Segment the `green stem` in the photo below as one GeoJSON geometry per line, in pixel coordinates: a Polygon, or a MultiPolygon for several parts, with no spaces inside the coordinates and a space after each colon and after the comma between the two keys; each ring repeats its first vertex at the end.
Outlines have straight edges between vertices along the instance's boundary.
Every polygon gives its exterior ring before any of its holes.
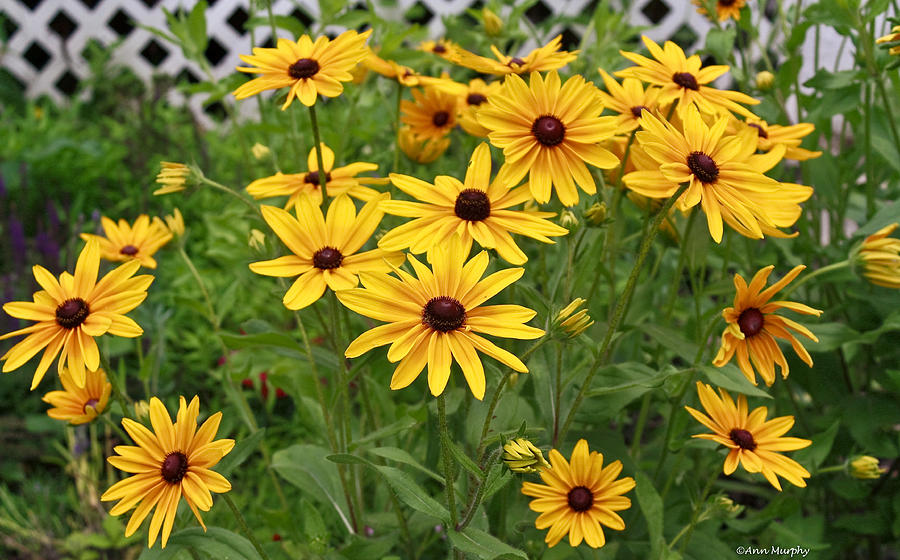
{"type": "Polygon", "coordinates": [[[246,521],[230,497],[227,493],[223,493],[221,496],[231,510],[242,530],[247,537],[251,542],[259,555],[264,560],[269,560],[269,558],[249,528],[246,521]]]}
{"type": "Polygon", "coordinates": [[[633,292],[644,261],[650,249],[652,242],[659,230],[660,225],[677,199],[684,193],[688,186],[685,182],[676,191],[665,203],[656,215],[651,226],[644,236],[635,262],[623,293],[617,302],[616,308],[608,326],[607,331],[595,361],[588,373],[574,402],[567,416],[559,437],[563,439],[574,419],[576,413],[590,387],[592,379],[602,364],[606,362],[609,346],[621,320],[633,292]]]}
{"type": "Polygon", "coordinates": [[[203,297],[207,308],[208,318],[217,334],[221,325],[219,317],[217,315],[208,291],[202,278],[192,261],[185,251],[183,245],[179,245],[178,250],[180,255],[188,267],[198,286],[201,291],[203,297]]]}
{"type": "Polygon", "coordinates": [[[327,181],[326,179],[327,173],[325,169],[323,157],[323,152],[318,123],[315,106],[316,104],[309,106],[310,121],[315,143],[315,148],[317,157],[319,184],[321,191],[323,200],[327,199],[326,185],[327,181]]]}
{"type": "MultiPolygon", "coordinates": [[[[486,485],[485,480],[481,480],[472,501],[468,506],[461,522],[456,525],[456,530],[461,531],[471,522],[480,504],[483,497],[486,485]]],[[[488,459],[484,469],[485,474],[489,472],[495,462],[502,452],[502,450],[498,448],[488,459]]]]}
{"type": "Polygon", "coordinates": [[[131,440],[126,434],[123,429],[112,421],[107,414],[100,414],[101,419],[114,430],[124,443],[126,443],[131,440]]]}
{"type": "Polygon", "coordinates": [[[686,246],[698,213],[696,208],[691,211],[680,242],[679,259],[670,286],[668,297],[665,309],[665,315],[664,323],[668,323],[672,315],[681,277],[681,271],[683,270],[687,255],[686,246]]]}
{"type": "Polygon", "coordinates": [[[850,259],[834,263],[815,270],[794,282],[782,292],[782,298],[786,298],[800,286],[804,284],[811,279],[815,277],[848,267],[850,264],[850,259]]]}
{"type": "Polygon", "coordinates": [[[119,385],[117,373],[112,368],[110,364],[104,355],[100,352],[100,357],[101,365],[107,374],[107,378],[112,386],[112,392],[116,399],[122,409],[122,413],[124,417],[129,417],[129,405],[133,405],[133,401],[124,393],[119,385]]]}
{"type": "Polygon", "coordinates": [[[445,405],[445,396],[442,392],[437,398],[437,406],[441,444],[441,451],[445,481],[445,491],[447,503],[450,514],[450,525],[447,530],[455,530],[458,522],[458,516],[455,503],[454,476],[453,461],[449,446],[451,441],[447,423],[445,405]]]}
{"type": "Polygon", "coordinates": [[[834,465],[827,467],[821,468],[816,471],[814,475],[815,476],[828,473],[837,472],[841,472],[846,470],[846,465],[842,464],[838,465],[834,465]]]}
{"type": "Polygon", "coordinates": [[[261,216],[261,212],[256,204],[236,191],[201,174],[199,178],[204,183],[231,196],[236,198],[253,211],[256,215],[261,216]]]}
{"type": "Polygon", "coordinates": [[[555,448],[557,445],[559,429],[560,411],[561,402],[562,378],[563,342],[558,342],[556,347],[555,387],[552,401],[553,407],[553,432],[551,441],[551,445],[555,448]]]}
{"type": "Polygon", "coordinates": [[[396,107],[394,124],[395,132],[395,144],[392,171],[396,173],[399,172],[400,150],[400,125],[401,105],[403,89],[404,86],[397,81],[396,107]]]}
{"type": "Polygon", "coordinates": [[[646,392],[642,400],[641,406],[636,424],[634,436],[631,447],[630,454],[633,460],[637,462],[640,452],[643,434],[649,414],[649,410],[652,398],[651,397],[652,392],[646,392]]]}

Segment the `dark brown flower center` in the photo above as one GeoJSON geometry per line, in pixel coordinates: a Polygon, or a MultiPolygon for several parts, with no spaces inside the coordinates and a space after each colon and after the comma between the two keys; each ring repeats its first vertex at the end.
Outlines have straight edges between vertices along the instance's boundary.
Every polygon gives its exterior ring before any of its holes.
{"type": "Polygon", "coordinates": [[[738,319],[738,324],[741,331],[747,338],[755,335],[761,331],[764,325],[764,317],[761,311],[756,308],[748,308],[741,313],[738,319]]]}
{"type": "Polygon", "coordinates": [[[463,220],[472,221],[481,221],[489,217],[491,209],[490,202],[485,192],[477,189],[466,189],[459,194],[456,200],[454,209],[457,216],[463,220]]]}
{"type": "Polygon", "coordinates": [[[303,79],[310,78],[318,72],[320,68],[318,62],[309,58],[301,58],[291,65],[288,69],[288,74],[295,79],[303,79]]]}
{"type": "Polygon", "coordinates": [[[83,408],[83,413],[88,413],[88,407],[92,407],[96,409],[96,407],[99,401],[97,399],[91,398],[85,404],[83,408]]]}
{"type": "MultiPolygon", "coordinates": [[[[312,171],[307,173],[304,177],[304,182],[319,186],[320,184],[320,175],[319,171],[312,171]]],[[[330,173],[326,172],[325,175],[325,180],[326,184],[331,181],[331,177],[330,173]]]]}
{"type": "Polygon", "coordinates": [[[699,86],[695,77],[691,73],[681,72],[677,72],[673,74],[672,79],[676,84],[684,88],[695,91],[699,91],[699,86]]]}
{"type": "Polygon", "coordinates": [[[725,7],[729,7],[733,5],[734,4],[736,0],[718,0],[718,4],[721,6],[725,7]]]}
{"type": "Polygon", "coordinates": [[[729,434],[731,440],[741,448],[752,452],[757,447],[752,435],[749,431],[735,428],[729,434]]]}
{"type": "Polygon", "coordinates": [[[532,127],[532,132],[536,139],[542,144],[546,146],[555,146],[562,142],[565,136],[565,127],[561,121],[557,118],[552,116],[542,116],[535,120],[532,127]]]}
{"type": "Polygon", "coordinates": [[[343,256],[338,249],[330,247],[325,247],[316,252],[313,256],[313,263],[316,268],[324,270],[333,269],[340,267],[343,259],[343,256]]]}
{"type": "Polygon", "coordinates": [[[755,123],[749,123],[749,126],[757,129],[758,135],[760,137],[766,139],[768,138],[768,135],[766,131],[762,126],[755,123]]]}
{"type": "Polygon", "coordinates": [[[132,245],[127,245],[121,249],[120,254],[129,256],[133,256],[137,254],[139,250],[136,246],[132,245]]]}
{"type": "Polygon", "coordinates": [[[450,116],[447,111],[439,111],[433,114],[432,121],[435,126],[440,128],[446,125],[449,120],[450,116]]]}
{"type": "Polygon", "coordinates": [[[58,324],[64,328],[69,329],[73,329],[81,325],[88,316],[90,312],[87,302],[80,298],[74,298],[67,300],[58,306],[56,310],[56,319],[58,324]]]}
{"type": "Polygon", "coordinates": [[[447,52],[447,50],[445,46],[441,44],[435,44],[435,45],[432,50],[434,53],[439,54],[443,54],[447,52]]]}
{"type": "Polygon", "coordinates": [[[690,153],[687,159],[687,165],[693,174],[704,183],[714,183],[719,175],[719,170],[714,160],[710,156],[698,151],[690,153]]]}
{"type": "Polygon", "coordinates": [[[587,488],[583,486],[578,486],[569,491],[568,496],[568,503],[572,510],[579,512],[588,511],[592,506],[594,501],[592,492],[587,488]]]}
{"type": "Polygon", "coordinates": [[[648,107],[641,105],[637,105],[639,106],[633,106],[630,110],[632,114],[635,118],[640,118],[644,110],[649,111],[648,107]]]}
{"type": "Polygon", "coordinates": [[[478,93],[470,93],[466,99],[467,104],[471,106],[477,106],[487,101],[487,97],[485,95],[478,93]]]}
{"type": "Polygon", "coordinates": [[[188,468],[188,464],[187,457],[182,453],[177,451],[168,454],[163,461],[161,468],[161,474],[163,479],[172,484],[179,483],[184,477],[188,468]]]}
{"type": "Polygon", "coordinates": [[[525,61],[521,58],[517,57],[513,57],[509,62],[507,65],[511,67],[514,65],[519,66],[525,65],[525,61]]]}
{"type": "Polygon", "coordinates": [[[463,325],[466,317],[464,308],[460,302],[452,297],[441,296],[433,298],[427,302],[423,310],[423,315],[422,320],[423,324],[435,330],[442,332],[447,332],[455,330],[463,325]]]}

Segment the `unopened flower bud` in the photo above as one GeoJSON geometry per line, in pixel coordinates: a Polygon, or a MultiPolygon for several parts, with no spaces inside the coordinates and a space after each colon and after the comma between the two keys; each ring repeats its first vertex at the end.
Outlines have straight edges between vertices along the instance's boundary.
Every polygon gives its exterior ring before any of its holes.
{"type": "Polygon", "coordinates": [[[578,220],[574,213],[570,210],[563,210],[560,215],[559,222],[561,226],[571,231],[577,228],[579,224],[578,220]]]}
{"type": "Polygon", "coordinates": [[[595,203],[584,212],[584,218],[588,225],[593,226],[600,226],[605,223],[607,216],[607,207],[604,201],[599,203],[595,203]]]}
{"type": "Polygon", "coordinates": [[[521,473],[531,473],[538,472],[544,468],[550,468],[550,466],[544,458],[541,451],[528,440],[524,438],[517,438],[506,443],[503,448],[504,450],[502,457],[503,462],[514,472],[521,473]]]}
{"type": "Polygon", "coordinates": [[[142,400],[140,401],[135,401],[133,405],[135,419],[140,421],[145,419],[149,417],[149,402],[142,400]]]}
{"type": "Polygon", "coordinates": [[[191,169],[186,165],[181,163],[160,161],[161,170],[156,178],[156,182],[163,186],[152,193],[155,195],[162,195],[181,191],[185,189],[187,185],[187,181],[191,174],[191,169]]]}
{"type": "Polygon", "coordinates": [[[253,155],[257,160],[261,160],[266,158],[270,156],[271,152],[269,148],[262,144],[257,142],[252,146],[251,151],[253,155]]]}
{"type": "Polygon", "coordinates": [[[248,243],[251,248],[257,251],[261,251],[264,250],[266,237],[264,233],[256,228],[250,230],[248,243]]]}
{"type": "Polygon", "coordinates": [[[502,32],[503,26],[503,22],[500,17],[488,8],[483,8],[482,12],[483,22],[486,34],[490,36],[497,36],[502,32]]]}
{"type": "Polygon", "coordinates": [[[768,71],[760,71],[756,76],[755,81],[756,87],[760,90],[767,91],[773,87],[774,83],[775,77],[773,73],[768,71]]]}
{"type": "Polygon", "coordinates": [[[185,227],[182,215],[177,207],[175,208],[172,215],[168,215],[164,216],[164,219],[166,227],[175,238],[183,236],[185,231],[185,227]]]}
{"type": "Polygon", "coordinates": [[[507,385],[509,388],[513,388],[517,385],[519,378],[519,373],[517,372],[513,372],[508,376],[507,385]]]}
{"type": "Polygon", "coordinates": [[[587,301],[582,298],[576,298],[556,315],[555,320],[556,325],[571,338],[578,336],[594,323],[588,314],[588,309],[578,309],[587,301]]]}
{"type": "Polygon", "coordinates": [[[859,479],[877,479],[888,470],[879,466],[879,460],[871,456],[859,456],[850,462],[850,473],[852,477],[859,479]]]}

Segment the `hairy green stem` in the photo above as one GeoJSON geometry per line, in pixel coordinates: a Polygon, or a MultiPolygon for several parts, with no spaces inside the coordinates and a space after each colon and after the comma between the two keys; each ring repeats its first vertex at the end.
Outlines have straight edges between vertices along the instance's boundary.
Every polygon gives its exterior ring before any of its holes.
{"type": "Polygon", "coordinates": [[[230,497],[227,493],[223,493],[221,496],[231,510],[241,528],[242,531],[251,542],[259,555],[264,560],[269,560],[269,558],[256,538],[255,538],[246,521],[230,497]]]}
{"type": "Polygon", "coordinates": [[[317,157],[318,173],[318,182],[322,196],[325,201],[327,197],[326,188],[327,179],[326,181],[327,173],[324,164],[322,144],[321,140],[316,112],[315,105],[311,105],[309,108],[310,121],[315,143],[315,148],[317,157]]]}
{"type": "Polygon", "coordinates": [[[454,468],[452,456],[449,446],[451,441],[446,417],[445,394],[441,393],[437,398],[437,406],[441,445],[441,451],[444,475],[445,477],[445,491],[447,503],[450,514],[450,525],[447,530],[455,530],[458,522],[458,515],[455,502],[454,478],[454,468]]]}

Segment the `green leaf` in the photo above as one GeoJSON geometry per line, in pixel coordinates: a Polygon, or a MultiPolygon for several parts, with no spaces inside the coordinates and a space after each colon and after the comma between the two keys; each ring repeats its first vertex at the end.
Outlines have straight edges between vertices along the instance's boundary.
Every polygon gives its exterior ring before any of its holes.
{"type": "Polygon", "coordinates": [[[449,530],[447,532],[451,545],[465,554],[470,554],[485,560],[516,558],[528,559],[527,555],[522,551],[512,547],[483,531],[471,527],[467,527],[461,531],[449,530]]]}
{"type": "Polygon", "coordinates": [[[157,546],[153,548],[144,549],[138,560],[171,560],[179,550],[191,549],[199,553],[205,558],[217,560],[261,560],[252,543],[242,536],[223,528],[211,527],[205,532],[200,527],[193,527],[173,533],[168,541],[166,549],[157,546]]]}
{"type": "Polygon", "coordinates": [[[486,501],[492,496],[508,484],[514,478],[504,464],[498,462],[492,466],[484,483],[485,488],[482,500],[486,501]]]}
{"type": "Polygon", "coordinates": [[[378,430],[369,433],[365,436],[350,443],[350,451],[354,450],[367,443],[383,439],[401,432],[406,432],[416,426],[419,422],[410,416],[407,416],[395,422],[378,430]]]}
{"type": "Polygon", "coordinates": [[[811,437],[812,444],[808,447],[797,451],[793,454],[793,459],[816,470],[825,460],[830,452],[841,421],[836,419],[826,430],[811,437]]]}
{"type": "Polygon", "coordinates": [[[247,437],[237,441],[231,452],[227,455],[216,465],[215,470],[223,475],[227,475],[240,465],[257,449],[265,434],[265,428],[261,428],[247,437]]]}
{"type": "Polygon", "coordinates": [[[477,478],[482,481],[485,479],[485,474],[482,470],[456,443],[445,438],[442,438],[453,456],[464,469],[477,478]]]}
{"type": "Polygon", "coordinates": [[[187,22],[190,39],[198,53],[202,53],[206,50],[208,41],[206,22],[205,15],[207,4],[206,0],[200,0],[193,8],[187,18],[187,22]]]}
{"type": "Polygon", "coordinates": [[[719,64],[728,64],[732,57],[737,31],[735,27],[730,26],[723,29],[719,28],[710,29],[706,38],[705,49],[713,55],[719,64]]]}
{"type": "Polygon", "coordinates": [[[811,325],[810,330],[818,337],[818,342],[804,342],[804,346],[811,352],[827,352],[832,351],[840,347],[845,343],[857,340],[859,337],[859,333],[843,323],[831,322],[811,325]]]}
{"type": "Polygon", "coordinates": [[[320,501],[333,507],[347,528],[352,531],[352,527],[343,505],[345,501],[341,488],[336,466],[325,458],[331,453],[322,447],[305,444],[298,444],[276,452],[272,458],[272,468],[286,480],[320,501]]]}
{"type": "Polygon", "coordinates": [[[732,364],[728,364],[721,368],[702,365],[698,367],[699,370],[711,384],[718,386],[730,391],[744,394],[748,396],[753,396],[771,399],[773,397],[764,390],[752,384],[740,371],[737,367],[732,364]]]}
{"type": "Polygon", "coordinates": [[[370,465],[369,461],[355,455],[349,454],[333,454],[328,456],[325,458],[334,463],[343,464],[357,464],[370,465]]]}
{"type": "Polygon", "coordinates": [[[444,477],[429,469],[420,463],[409,453],[402,449],[394,447],[378,447],[368,450],[368,452],[392,461],[409,465],[419,470],[443,485],[444,483],[444,477]]]}
{"type": "Polygon", "coordinates": [[[415,510],[445,522],[449,522],[449,511],[434,499],[406,473],[393,467],[374,465],[373,467],[381,474],[396,493],[399,499],[415,510]]]}
{"type": "Polygon", "coordinates": [[[651,558],[659,558],[660,551],[665,544],[663,534],[663,501],[655,488],[651,479],[639,470],[635,477],[635,495],[640,506],[648,527],[651,549],[651,558]]]}
{"type": "Polygon", "coordinates": [[[803,85],[810,88],[822,90],[835,89],[840,89],[853,85],[866,78],[865,75],[861,70],[847,70],[835,72],[830,72],[824,69],[819,69],[813,77],[806,81],[803,85]]]}

